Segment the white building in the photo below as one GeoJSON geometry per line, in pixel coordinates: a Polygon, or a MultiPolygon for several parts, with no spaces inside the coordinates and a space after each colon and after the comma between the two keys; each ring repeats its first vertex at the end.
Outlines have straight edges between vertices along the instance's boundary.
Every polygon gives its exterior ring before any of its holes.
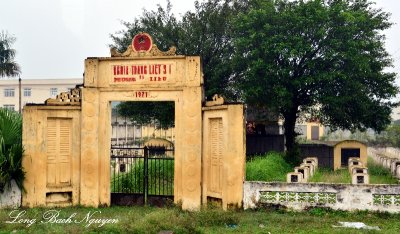
{"type": "Polygon", "coordinates": [[[391,116],[393,121],[400,120],[400,106],[398,107],[397,107],[392,110],[392,114],[391,116]]]}
{"type": "Polygon", "coordinates": [[[22,107],[28,103],[43,103],[46,99],[50,98],[54,98],[59,93],[67,91],[73,88],[79,84],[83,84],[83,77],[78,79],[22,79],[21,82],[21,88],[20,88],[18,79],[0,79],[0,107],[7,108],[19,111],[19,99],[21,98],[22,107]]]}

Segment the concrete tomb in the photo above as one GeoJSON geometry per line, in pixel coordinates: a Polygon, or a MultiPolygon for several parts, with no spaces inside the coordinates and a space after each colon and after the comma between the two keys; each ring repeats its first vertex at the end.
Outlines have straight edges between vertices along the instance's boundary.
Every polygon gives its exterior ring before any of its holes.
{"type": "Polygon", "coordinates": [[[392,168],[391,167],[391,166],[393,159],[391,158],[386,158],[385,162],[384,163],[384,167],[388,169],[392,168]]]}
{"type": "Polygon", "coordinates": [[[310,176],[310,177],[314,175],[315,169],[314,164],[310,163],[302,163],[301,162],[300,167],[305,167],[309,168],[310,176]]]}
{"type": "Polygon", "coordinates": [[[319,168],[318,167],[318,158],[316,157],[308,157],[304,159],[303,158],[303,163],[309,163],[313,164],[315,169],[319,168]]]}
{"type": "Polygon", "coordinates": [[[400,160],[396,159],[394,159],[393,161],[392,159],[391,166],[391,171],[394,176],[396,174],[396,170],[399,165],[400,167],[400,160]]]}
{"type": "Polygon", "coordinates": [[[363,165],[363,164],[359,158],[356,157],[352,157],[348,159],[348,168],[350,175],[352,172],[353,167],[362,167],[363,165]]]}
{"type": "Polygon", "coordinates": [[[396,167],[396,171],[395,176],[396,178],[400,179],[400,165],[396,167]]]}
{"type": "Polygon", "coordinates": [[[360,166],[353,166],[351,169],[351,174],[360,173],[368,174],[368,168],[360,166]]]}
{"type": "Polygon", "coordinates": [[[303,181],[303,174],[298,172],[292,172],[287,174],[287,182],[290,183],[302,183],[303,181]]]}
{"type": "Polygon", "coordinates": [[[303,175],[302,180],[302,181],[307,182],[309,180],[310,176],[310,174],[309,167],[295,167],[294,170],[295,171],[293,172],[300,173],[303,175]]]}
{"type": "Polygon", "coordinates": [[[352,184],[369,184],[369,175],[364,173],[356,173],[352,174],[352,184]]]}

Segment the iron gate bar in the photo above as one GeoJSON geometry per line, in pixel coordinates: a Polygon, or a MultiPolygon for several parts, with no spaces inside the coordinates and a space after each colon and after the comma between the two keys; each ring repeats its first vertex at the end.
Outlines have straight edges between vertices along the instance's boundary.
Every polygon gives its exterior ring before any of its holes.
{"type": "Polygon", "coordinates": [[[161,147],[155,147],[151,146],[147,147],[126,147],[111,146],[111,158],[115,163],[112,181],[112,195],[114,194],[112,201],[116,201],[115,199],[122,199],[121,202],[127,202],[130,204],[135,204],[139,201],[141,195],[144,204],[153,203],[158,204],[170,201],[173,199],[173,162],[174,158],[164,154],[167,152],[174,152],[173,146],[169,148],[161,147]],[[131,195],[133,199],[139,199],[138,200],[129,202],[128,200],[131,195]],[[122,169],[121,165],[124,165],[124,172],[120,169],[122,169]],[[138,153],[139,150],[144,153],[138,153]],[[157,196],[161,199],[156,199],[157,196]]]}

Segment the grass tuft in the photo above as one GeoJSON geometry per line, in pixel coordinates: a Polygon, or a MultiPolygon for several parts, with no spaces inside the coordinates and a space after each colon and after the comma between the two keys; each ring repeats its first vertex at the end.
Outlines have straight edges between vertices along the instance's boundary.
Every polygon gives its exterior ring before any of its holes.
{"type": "Polygon", "coordinates": [[[251,159],[250,161],[246,162],[246,181],[286,181],[286,174],[294,169],[284,160],[283,155],[275,152],[271,152],[267,154],[262,156],[257,156],[251,159]]]}
{"type": "Polygon", "coordinates": [[[89,208],[83,207],[19,209],[27,212],[23,218],[36,218],[37,222],[29,227],[22,223],[6,223],[11,220],[9,213],[13,210],[5,209],[0,210],[0,233],[127,233],[158,233],[162,231],[171,231],[176,234],[209,233],[331,233],[360,233],[360,230],[332,228],[332,225],[337,225],[339,221],[362,222],[370,226],[379,226],[383,233],[397,233],[400,229],[399,214],[378,213],[362,211],[358,212],[351,212],[337,211],[321,208],[313,208],[305,212],[279,211],[279,212],[263,210],[257,211],[249,210],[243,211],[227,211],[205,208],[195,212],[183,211],[177,207],[169,208],[141,207],[122,207],[115,206],[107,208],[89,208]],[[75,213],[75,219],[82,220],[89,212],[98,211],[92,218],[110,218],[120,220],[115,224],[106,224],[100,227],[97,223],[86,227],[87,223],[43,223],[43,213],[51,209],[60,211],[59,219],[64,219],[75,213]]]}
{"type": "Polygon", "coordinates": [[[351,183],[351,177],[349,171],[346,169],[342,169],[334,171],[332,169],[328,168],[318,168],[316,172],[314,174],[309,180],[311,182],[315,182],[334,183],[351,183]]]}
{"type": "Polygon", "coordinates": [[[368,161],[368,172],[370,176],[370,183],[373,184],[398,184],[398,180],[392,176],[390,170],[377,163],[371,158],[369,156],[368,161]]]}

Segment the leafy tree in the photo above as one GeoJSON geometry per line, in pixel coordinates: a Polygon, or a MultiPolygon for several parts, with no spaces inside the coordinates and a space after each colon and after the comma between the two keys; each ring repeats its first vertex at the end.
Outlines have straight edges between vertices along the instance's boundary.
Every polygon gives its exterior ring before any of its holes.
{"type": "Polygon", "coordinates": [[[392,124],[394,125],[390,125],[386,130],[387,136],[391,146],[395,147],[400,148],[400,125],[398,125],[392,124]]]}
{"type": "Polygon", "coordinates": [[[351,130],[371,128],[381,132],[390,121],[391,108],[395,105],[389,99],[394,97],[399,90],[394,84],[395,74],[383,71],[385,67],[391,66],[391,60],[384,47],[384,36],[381,31],[390,27],[389,14],[373,7],[369,0],[319,0],[299,1],[277,0],[254,0],[248,13],[239,15],[235,23],[235,66],[238,75],[237,84],[246,102],[264,108],[268,107],[279,113],[284,120],[286,147],[290,151],[295,149],[295,122],[300,117],[316,118],[332,129],[338,128],[351,130]]]}
{"type": "Polygon", "coordinates": [[[18,64],[14,61],[15,54],[15,50],[13,49],[12,48],[12,44],[16,41],[15,37],[10,36],[6,33],[3,30],[0,34],[0,77],[4,77],[7,76],[11,77],[16,76],[20,73],[20,68],[18,64]]]}
{"type": "Polygon", "coordinates": [[[377,135],[375,140],[371,142],[373,144],[383,146],[388,146],[400,148],[400,125],[394,123],[394,124],[389,125],[386,130],[377,135]]]}
{"type": "Polygon", "coordinates": [[[22,140],[22,118],[20,114],[14,111],[6,109],[0,108],[0,191],[6,186],[11,185],[11,180],[15,180],[16,183],[22,190],[23,186],[23,182],[25,175],[22,166],[22,157],[23,153],[22,140]]]}
{"type": "Polygon", "coordinates": [[[229,99],[238,99],[238,94],[232,87],[234,73],[232,69],[232,52],[234,51],[233,40],[233,29],[232,20],[238,13],[247,11],[249,1],[245,0],[240,1],[230,0],[209,0],[201,3],[195,1],[195,12],[188,12],[183,16],[181,25],[182,29],[182,39],[178,45],[184,55],[199,55],[202,60],[204,79],[204,88],[207,97],[211,97],[215,94],[220,94],[229,99]]]}
{"type": "MultiPolygon", "coordinates": [[[[233,71],[232,73],[231,64],[233,47],[231,19],[239,13],[245,11],[248,1],[230,0],[208,0],[200,3],[196,0],[194,12],[186,12],[179,21],[171,12],[172,6],[169,0],[165,9],[159,5],[157,11],[148,11],[144,10],[143,15],[136,19],[132,23],[126,22],[122,22],[126,29],[111,36],[114,42],[110,47],[115,47],[121,52],[125,51],[130,44],[133,37],[140,32],[146,32],[151,35],[156,45],[162,50],[166,50],[171,46],[176,46],[177,50],[177,54],[201,56],[204,76],[204,85],[206,96],[211,97],[216,93],[221,94],[227,98],[236,99],[236,94],[229,84],[232,83],[233,71]]],[[[170,113],[174,113],[170,105],[164,108],[163,104],[157,103],[154,104],[146,103],[127,102],[120,105],[119,112],[122,116],[126,116],[143,123],[147,120],[153,119],[155,115],[167,117],[166,119],[159,119],[163,126],[172,126],[175,120],[171,118],[170,113]],[[167,123],[167,120],[172,122],[167,123]]]]}
{"type": "Polygon", "coordinates": [[[244,12],[247,8],[248,4],[248,0],[243,1],[235,0],[208,0],[200,3],[196,0],[194,12],[186,12],[179,21],[171,12],[172,6],[168,0],[166,9],[159,5],[157,11],[148,11],[144,10],[143,15],[136,19],[132,23],[126,22],[122,22],[126,29],[111,36],[114,42],[110,47],[115,47],[121,52],[125,51],[131,42],[132,38],[139,32],[146,32],[150,34],[157,45],[161,50],[166,50],[173,45],[177,47],[177,54],[201,56],[203,68],[205,93],[207,97],[211,97],[216,93],[221,94],[227,98],[235,99],[237,97],[235,92],[229,85],[232,81],[233,73],[231,68],[232,52],[234,50],[232,36],[232,19],[240,12],[244,12]]]}
{"type": "Polygon", "coordinates": [[[161,101],[163,102],[122,102],[117,105],[117,110],[120,115],[128,117],[133,121],[135,121],[139,124],[143,125],[147,124],[156,123],[156,127],[159,129],[166,129],[174,126],[175,121],[175,115],[174,102],[161,101]]]}
{"type": "Polygon", "coordinates": [[[110,35],[114,43],[109,46],[114,47],[118,49],[120,52],[124,52],[131,43],[134,36],[141,32],[145,32],[149,33],[152,37],[155,44],[162,50],[166,50],[173,45],[177,45],[180,38],[180,30],[179,23],[175,16],[171,12],[172,7],[171,3],[167,0],[167,6],[165,9],[159,4],[157,11],[150,11],[144,10],[142,16],[133,20],[133,22],[121,22],[126,29],[111,35],[110,35]]]}

